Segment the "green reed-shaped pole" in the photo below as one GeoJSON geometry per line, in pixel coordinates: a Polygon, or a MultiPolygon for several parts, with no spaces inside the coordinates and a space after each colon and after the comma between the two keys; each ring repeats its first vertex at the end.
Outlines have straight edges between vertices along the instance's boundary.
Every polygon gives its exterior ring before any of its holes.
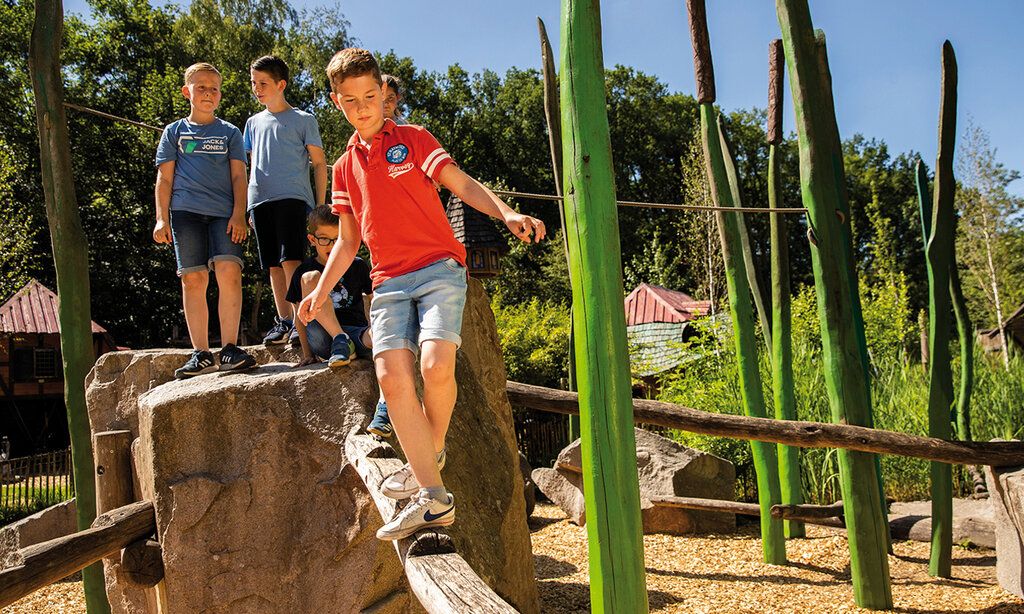
{"type": "Polygon", "coordinates": [[[581,419],[583,473],[590,566],[591,611],[615,613],[648,612],[630,378],[626,338],[620,244],[602,59],[599,2],[595,0],[562,0],[561,98],[565,209],[575,329],[575,344],[581,419]]]}
{"type": "MultiPolygon", "coordinates": [[[[743,255],[741,228],[736,213],[717,211],[716,215],[719,228],[740,377],[740,386],[745,412],[748,416],[767,417],[759,367],[754,308],[743,255]]],[[[717,207],[739,207],[736,170],[719,116],[714,106],[714,79],[704,0],[687,0],[701,118],[701,132],[709,184],[713,202],[717,207]]],[[[776,444],[751,441],[758,488],[763,553],[767,563],[785,564],[786,554],[783,521],[771,517],[770,507],[781,502],[776,444]]]]}
{"type": "MultiPolygon", "coordinates": [[[[847,244],[849,216],[846,210],[842,158],[835,153],[835,113],[821,64],[821,57],[806,0],[777,0],[776,4],[796,114],[799,143],[802,198],[808,214],[812,261],[817,293],[818,312],[821,325],[826,386],[834,421],[864,426],[872,425],[869,383],[863,350],[863,323],[856,274],[847,244]]],[[[876,455],[840,450],[838,454],[841,484],[850,548],[855,600],[859,606],[876,609],[891,609],[892,601],[887,554],[888,524],[884,514],[876,455]]]]}
{"type": "MultiPolygon", "coordinates": [[[[791,301],[787,223],[784,214],[776,212],[770,214],[772,312],[773,316],[772,353],[773,392],[776,419],[797,420],[793,367],[791,301]]],[[[783,104],[784,54],[781,39],[776,39],[769,44],[769,83],[767,139],[769,147],[768,190],[769,208],[781,207],[781,191],[780,164],[778,148],[783,138],[783,104]]],[[[799,447],[778,445],[781,496],[783,504],[803,504],[799,447]]],[[[803,522],[786,520],[784,524],[786,538],[804,537],[806,533],[803,522]]]]}

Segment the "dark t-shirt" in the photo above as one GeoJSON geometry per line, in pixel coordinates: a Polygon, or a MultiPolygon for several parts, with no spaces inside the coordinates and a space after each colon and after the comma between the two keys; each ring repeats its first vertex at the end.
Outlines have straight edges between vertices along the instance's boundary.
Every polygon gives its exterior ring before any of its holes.
{"type": "MultiPolygon", "coordinates": [[[[357,256],[330,294],[339,323],[344,326],[368,326],[361,296],[373,293],[368,264],[357,256]]],[[[315,258],[309,258],[301,263],[294,273],[286,297],[287,302],[298,304],[304,298],[301,285],[302,274],[311,271],[323,272],[324,268],[315,258]]]]}

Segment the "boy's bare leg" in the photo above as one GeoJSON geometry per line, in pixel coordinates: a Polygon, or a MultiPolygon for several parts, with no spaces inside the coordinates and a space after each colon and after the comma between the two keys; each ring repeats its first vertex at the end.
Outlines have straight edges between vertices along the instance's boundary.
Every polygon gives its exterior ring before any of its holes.
{"type": "Polygon", "coordinates": [[[206,296],[209,278],[209,271],[203,270],[184,273],[181,277],[183,308],[191,342],[194,349],[199,350],[209,350],[208,329],[209,316],[206,296]]]}
{"type": "Polygon", "coordinates": [[[280,266],[270,267],[269,271],[269,275],[277,313],[280,318],[292,320],[294,316],[293,305],[286,300],[287,291],[292,277],[295,271],[302,262],[294,259],[290,261],[283,261],[280,266]]]}
{"type": "Polygon", "coordinates": [[[292,315],[292,306],[287,302],[286,298],[287,286],[285,280],[285,273],[283,267],[279,266],[269,267],[269,276],[276,309],[278,317],[285,319],[291,319],[292,315]]]}
{"type": "Polygon", "coordinates": [[[455,379],[455,367],[457,347],[453,342],[442,340],[426,340],[421,345],[420,366],[424,384],[423,397],[424,413],[428,421],[435,451],[441,451],[445,445],[445,439],[457,397],[457,385],[455,379]]]}
{"type": "Polygon", "coordinates": [[[218,310],[222,347],[228,344],[237,344],[242,302],[242,286],[241,282],[242,272],[241,267],[235,261],[217,260],[214,265],[219,297],[218,310]]]}
{"type": "MultiPolygon", "coordinates": [[[[341,333],[342,329],[334,309],[325,307],[320,309],[314,318],[332,338],[341,333]]],[[[303,296],[308,296],[315,288],[321,277],[321,273],[317,271],[308,271],[302,275],[301,284],[303,296]]]]}
{"type": "Polygon", "coordinates": [[[438,487],[443,485],[437,463],[437,451],[430,435],[431,428],[416,393],[415,384],[415,357],[412,352],[404,349],[382,351],[375,359],[376,371],[382,392],[387,399],[390,417],[415,478],[422,488],[438,487]]]}

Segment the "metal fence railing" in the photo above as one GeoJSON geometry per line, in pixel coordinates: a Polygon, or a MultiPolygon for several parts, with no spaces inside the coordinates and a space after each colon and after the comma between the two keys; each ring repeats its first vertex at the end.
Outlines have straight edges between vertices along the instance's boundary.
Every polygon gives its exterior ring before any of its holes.
{"type": "Polygon", "coordinates": [[[71,449],[43,453],[0,461],[0,509],[27,509],[35,507],[41,508],[67,500],[74,497],[74,481],[72,475],[71,449]]]}

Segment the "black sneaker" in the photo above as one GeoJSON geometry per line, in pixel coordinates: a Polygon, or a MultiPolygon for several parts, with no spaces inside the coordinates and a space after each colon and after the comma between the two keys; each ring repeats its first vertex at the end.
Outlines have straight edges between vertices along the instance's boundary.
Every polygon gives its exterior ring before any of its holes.
{"type": "Polygon", "coordinates": [[[221,350],[219,355],[220,363],[220,371],[238,371],[253,368],[256,364],[256,360],[245,351],[233,344],[227,344],[221,350]]]}
{"type": "Polygon", "coordinates": [[[179,380],[190,378],[195,376],[213,372],[218,370],[213,356],[211,352],[204,350],[194,350],[185,364],[174,372],[174,377],[179,380]]]}
{"type": "Polygon", "coordinates": [[[264,345],[278,345],[286,343],[293,328],[293,324],[292,320],[281,318],[275,315],[275,324],[268,332],[263,339],[264,345]]]}
{"type": "Polygon", "coordinates": [[[297,328],[293,327],[289,336],[289,343],[292,348],[297,349],[301,349],[301,342],[297,328]]]}

